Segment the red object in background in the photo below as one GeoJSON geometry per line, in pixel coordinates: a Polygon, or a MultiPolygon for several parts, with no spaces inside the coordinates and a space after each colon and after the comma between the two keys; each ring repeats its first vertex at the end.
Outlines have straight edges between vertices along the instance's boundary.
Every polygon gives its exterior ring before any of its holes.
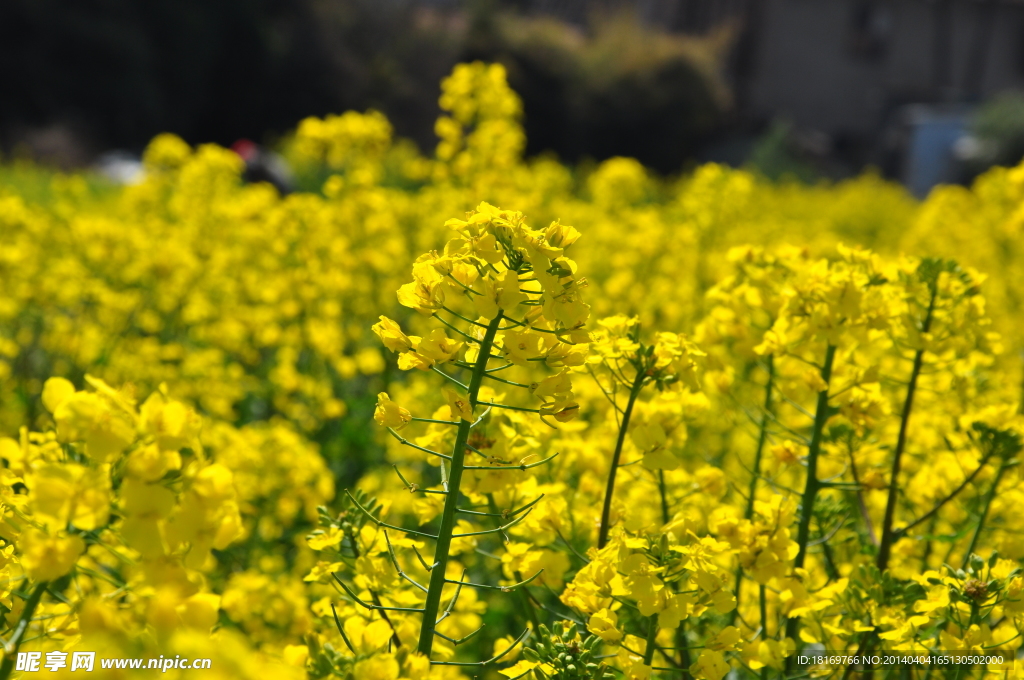
{"type": "Polygon", "coordinates": [[[232,144],[231,149],[243,159],[247,164],[255,161],[259,155],[259,148],[257,144],[248,139],[242,138],[232,144]]]}
{"type": "Polygon", "coordinates": [[[250,183],[265,182],[272,184],[284,196],[294,190],[292,173],[283,159],[272,151],[263,148],[258,144],[246,138],[242,138],[233,143],[230,148],[245,162],[245,169],[242,176],[243,180],[250,183]]]}

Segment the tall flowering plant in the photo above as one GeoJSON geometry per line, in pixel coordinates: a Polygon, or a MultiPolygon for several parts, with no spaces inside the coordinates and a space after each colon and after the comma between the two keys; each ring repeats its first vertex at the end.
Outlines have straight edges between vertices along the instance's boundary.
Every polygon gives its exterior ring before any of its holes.
{"type": "MultiPolygon", "coordinates": [[[[514,590],[541,576],[541,570],[514,584],[497,585],[469,582],[452,562],[453,541],[491,534],[501,534],[524,521],[541,497],[515,507],[499,508],[490,495],[491,512],[474,510],[485,486],[467,489],[466,472],[511,475],[549,463],[558,452],[531,452],[517,459],[507,447],[499,450],[485,432],[498,426],[499,412],[528,413],[553,427],[576,418],[580,408],[574,397],[570,367],[583,365],[587,352],[589,307],[581,298],[585,280],[577,277],[577,265],[564,253],[581,236],[575,228],[555,222],[544,230],[530,228],[521,212],[502,210],[484,202],[464,220],[452,219],[447,224],[459,234],[438,251],[419,256],[413,267],[413,281],[398,289],[399,302],[436,322],[427,336],[407,335],[396,322],[383,316],[373,329],[387,348],[399,354],[399,368],[434,372],[444,380],[440,391],[446,405],[430,417],[416,416],[381,392],[374,419],[400,442],[438,461],[439,482],[423,486],[411,483],[396,465],[396,472],[410,491],[444,498],[438,526],[431,530],[403,528],[386,522],[350,493],[350,501],[383,533],[393,565],[401,577],[422,593],[422,600],[413,607],[389,606],[371,594],[369,603],[340,577],[335,577],[346,594],[356,602],[383,615],[390,613],[421,615],[416,652],[430,659],[437,637],[457,645],[476,633],[456,639],[439,632],[438,625],[450,614],[463,588],[514,590]],[[434,542],[432,561],[420,561],[430,577],[426,585],[419,583],[402,568],[388,531],[434,542]],[[446,429],[415,440],[404,431],[418,422],[446,429]],[[516,390],[520,399],[499,400],[490,385],[516,390]],[[464,530],[463,518],[497,526],[464,530]],[[543,378],[532,367],[547,368],[543,378]],[[527,377],[514,381],[517,370],[527,377]],[[434,448],[417,443],[425,438],[434,448]],[[442,599],[450,599],[442,613],[442,599]]],[[[436,665],[481,665],[495,662],[512,650],[511,646],[487,662],[430,661],[436,665]]],[[[515,420],[501,422],[505,437],[514,436],[515,420]]],[[[525,639],[528,629],[515,642],[525,639]]]]}

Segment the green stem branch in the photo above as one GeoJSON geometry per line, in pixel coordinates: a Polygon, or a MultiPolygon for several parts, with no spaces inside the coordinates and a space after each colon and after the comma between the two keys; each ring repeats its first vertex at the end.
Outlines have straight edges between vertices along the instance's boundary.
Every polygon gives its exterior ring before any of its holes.
{"type": "MultiPolygon", "coordinates": [[[[459,423],[451,458],[451,465],[448,477],[448,494],[445,500],[428,590],[425,602],[418,647],[418,652],[429,658],[434,640],[436,623],[443,589],[446,582],[446,570],[456,519],[458,499],[466,452],[472,421],[462,419],[459,423]]],[[[481,342],[477,360],[473,368],[467,392],[470,408],[476,408],[480,387],[486,370],[491,347],[503,316],[500,311],[486,328],[485,334],[481,342]]]]}
{"type": "MultiPolygon", "coordinates": [[[[768,376],[765,389],[764,408],[759,428],[759,434],[753,464],[752,473],[748,488],[747,503],[744,516],[749,521],[753,516],[754,506],[756,498],[757,483],[760,475],[762,457],[768,434],[768,425],[772,418],[774,379],[774,365],[773,356],[769,355],[767,361],[768,376]]],[[[734,592],[737,604],[730,617],[730,621],[734,622],[741,605],[742,570],[738,564],[735,579],[734,592]]]]}
{"type": "Polygon", "coordinates": [[[664,470],[660,469],[657,472],[663,524],[667,524],[671,518],[670,513],[667,495],[667,491],[664,473],[664,470]]]}
{"type": "MultiPolygon", "coordinates": [[[[799,550],[793,566],[797,569],[803,568],[806,557],[810,534],[810,525],[813,514],[814,503],[821,484],[817,477],[817,469],[825,423],[829,417],[828,390],[819,391],[811,440],[808,450],[807,467],[807,476],[801,504],[801,514],[797,538],[799,550]]],[[[830,382],[836,347],[830,344],[826,350],[826,358],[820,374],[825,385],[830,382]]]]}
{"type": "MultiPolygon", "coordinates": [[[[825,424],[829,416],[829,392],[827,388],[818,394],[811,441],[808,449],[806,481],[802,498],[800,519],[797,539],[799,551],[794,562],[794,572],[804,567],[810,535],[810,527],[816,496],[822,485],[817,476],[817,466],[825,424]]],[[[836,351],[835,345],[827,344],[826,356],[820,374],[823,381],[827,386],[830,380],[836,351]]],[[[788,618],[786,629],[786,637],[796,640],[799,626],[799,617],[788,618]]]]}
{"type": "Polygon", "coordinates": [[[633,408],[641,390],[646,376],[642,371],[638,371],[636,377],[633,382],[626,407],[623,412],[617,440],[611,462],[603,505],[598,541],[598,549],[603,548],[607,542],[610,526],[610,513],[615,484],[615,480],[627,431],[633,408]]]}
{"type": "Polygon", "coordinates": [[[1004,458],[997,472],[993,482],[983,501],[982,511],[968,547],[965,553],[961,568],[966,568],[969,562],[971,555],[975,550],[989,512],[991,504],[994,499],[1003,476],[1008,467],[1006,458],[1004,458]]]}
{"type": "Polygon", "coordinates": [[[16,625],[14,632],[4,648],[4,657],[0,667],[0,680],[7,680],[13,671],[19,647],[30,626],[34,614],[49,583],[44,581],[36,584],[35,588],[30,593],[20,617],[16,625]]]}
{"type": "MultiPolygon", "coordinates": [[[[924,348],[916,351],[912,370],[902,411],[899,431],[892,466],[886,507],[884,516],[876,565],[880,571],[885,571],[889,560],[894,539],[893,524],[898,493],[898,479],[901,467],[902,458],[906,445],[910,414],[912,409],[917,383],[923,364],[924,348]]],[[[929,303],[922,329],[922,335],[930,332],[937,295],[937,286],[933,286],[929,303]]]]}
{"type": "Polygon", "coordinates": [[[658,630],[658,614],[653,614],[650,618],[643,664],[649,667],[653,665],[653,659],[656,648],[656,638],[658,630]]]}

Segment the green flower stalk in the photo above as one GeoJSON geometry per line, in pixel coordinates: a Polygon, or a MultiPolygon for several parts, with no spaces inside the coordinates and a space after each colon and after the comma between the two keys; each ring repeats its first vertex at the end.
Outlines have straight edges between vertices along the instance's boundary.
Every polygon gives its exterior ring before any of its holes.
{"type": "MultiPolygon", "coordinates": [[[[818,395],[810,444],[808,448],[806,480],[802,498],[797,540],[799,551],[794,561],[794,571],[803,568],[810,539],[810,525],[815,501],[822,484],[817,475],[817,469],[825,425],[829,416],[829,385],[837,347],[828,343],[826,350],[825,360],[820,372],[821,381],[827,386],[818,395]]],[[[795,639],[799,626],[799,617],[793,617],[787,620],[786,637],[795,639]]]]}
{"type": "MultiPolygon", "coordinates": [[[[668,332],[657,333],[654,344],[646,344],[640,340],[641,326],[636,318],[628,318],[622,315],[599,320],[603,330],[595,336],[593,345],[598,360],[607,370],[608,378],[613,384],[628,390],[628,398],[624,408],[620,408],[613,394],[605,389],[596,375],[599,387],[621,417],[615,447],[612,453],[603,501],[597,547],[601,549],[607,544],[611,527],[611,511],[618,469],[621,465],[622,452],[637,401],[644,387],[652,384],[662,391],[673,385],[685,385],[694,391],[699,389],[696,371],[696,360],[706,354],[683,335],[668,332]]],[[[652,454],[644,463],[648,468],[657,469],[664,521],[668,522],[670,510],[664,488],[663,469],[679,463],[665,459],[663,437],[659,436],[649,441],[650,447],[640,446],[646,456],[652,454]]]]}
{"type": "Polygon", "coordinates": [[[36,610],[43,595],[51,583],[44,581],[36,584],[26,600],[25,606],[18,620],[13,634],[4,646],[4,656],[3,661],[0,665],[0,680],[5,680],[9,678],[15,667],[15,663],[19,648],[29,628],[36,610]]]}
{"type": "MultiPolygon", "coordinates": [[[[455,442],[451,456],[451,465],[448,475],[448,490],[445,500],[426,599],[424,604],[423,623],[418,644],[419,653],[430,656],[435,635],[434,625],[428,625],[437,618],[443,588],[447,580],[445,576],[458,508],[458,497],[465,465],[466,446],[473,423],[463,417],[459,423],[455,442]]],[[[487,367],[488,359],[502,316],[501,311],[488,325],[480,347],[478,359],[473,369],[468,391],[469,408],[471,412],[477,407],[479,391],[487,367]]]]}

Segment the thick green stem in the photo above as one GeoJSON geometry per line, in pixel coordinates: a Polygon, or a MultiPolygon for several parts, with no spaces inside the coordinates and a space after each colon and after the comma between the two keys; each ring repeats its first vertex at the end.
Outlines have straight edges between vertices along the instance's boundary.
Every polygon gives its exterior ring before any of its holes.
{"type": "MultiPolygon", "coordinates": [[[[445,585],[446,570],[456,518],[456,512],[467,444],[472,422],[461,418],[458,427],[448,477],[447,495],[445,500],[426,599],[424,605],[423,618],[417,650],[423,655],[430,656],[435,635],[435,628],[443,589],[445,585]]],[[[479,390],[486,370],[491,348],[503,316],[500,312],[489,324],[481,341],[477,360],[473,368],[468,388],[468,400],[471,408],[476,408],[479,390]]]]}
{"type": "Polygon", "coordinates": [[[643,664],[649,667],[653,665],[653,660],[656,647],[656,638],[658,630],[658,614],[653,614],[650,618],[643,664]]]}
{"type": "Polygon", "coordinates": [[[632,386],[626,407],[622,415],[622,419],[615,448],[611,462],[602,511],[598,542],[598,550],[606,545],[610,527],[610,513],[615,484],[616,473],[620,463],[621,454],[634,405],[644,383],[646,375],[639,370],[632,386]]]}
{"type": "MultiPolygon", "coordinates": [[[[821,484],[817,477],[817,466],[825,424],[829,416],[829,389],[827,388],[818,394],[811,441],[808,448],[806,481],[801,506],[801,513],[797,539],[799,551],[794,562],[794,570],[803,568],[806,557],[810,535],[810,527],[815,500],[821,484]]],[[[825,361],[820,373],[822,379],[826,386],[830,382],[836,347],[830,344],[826,348],[825,361]]],[[[795,640],[799,624],[799,617],[794,617],[787,621],[786,636],[795,640]]]]}
{"type": "MultiPolygon", "coordinates": [[[[689,669],[691,662],[689,650],[689,646],[686,631],[686,618],[680,620],[675,632],[676,647],[679,651],[680,660],[678,665],[683,669],[689,669]]],[[[678,594],[679,590],[679,581],[673,579],[669,584],[673,592],[678,594]]]]}
{"type": "MultiPolygon", "coordinates": [[[[747,502],[744,517],[749,521],[753,516],[754,506],[756,498],[757,484],[760,474],[761,463],[764,449],[767,439],[768,425],[770,421],[772,412],[774,383],[774,365],[773,356],[769,355],[767,361],[768,376],[765,389],[765,395],[762,418],[759,427],[759,432],[748,490],[747,502]]],[[[735,578],[734,591],[737,605],[730,616],[730,623],[734,622],[739,610],[741,602],[742,570],[738,564],[735,578]]]]}
{"type": "MultiPolygon", "coordinates": [[[[898,484],[903,454],[906,446],[910,415],[912,410],[917,384],[923,364],[924,348],[915,351],[913,366],[901,415],[900,426],[893,458],[885,512],[882,524],[876,565],[880,571],[884,572],[888,565],[893,543],[903,535],[892,531],[898,495],[898,484]]],[[[924,322],[921,329],[922,333],[930,332],[938,290],[934,284],[931,288],[929,303],[924,322]]],[[[865,649],[872,652],[878,640],[872,632],[864,642],[865,649]]],[[[869,670],[865,675],[870,680],[873,676],[873,670],[869,670]]]]}
{"type": "MultiPolygon", "coordinates": [[[[807,465],[807,474],[801,507],[801,514],[797,539],[799,550],[794,563],[794,569],[803,568],[809,543],[810,527],[815,499],[821,485],[817,477],[817,469],[824,429],[829,414],[828,397],[829,392],[827,388],[818,394],[817,403],[811,440],[808,450],[807,465]]],[[[819,374],[826,385],[830,382],[836,347],[831,344],[827,346],[825,362],[819,374]]]]}
{"type": "Polygon", "coordinates": [[[657,472],[658,476],[659,492],[661,503],[661,505],[663,524],[667,524],[671,518],[667,496],[667,490],[665,481],[664,470],[659,469],[657,472]]]}
{"type": "Polygon", "coordinates": [[[757,482],[760,475],[760,468],[764,449],[767,439],[768,425],[772,415],[774,380],[774,365],[773,356],[769,355],[767,361],[768,376],[765,391],[763,413],[759,429],[759,435],[753,465],[751,478],[749,483],[747,503],[744,518],[750,520],[753,515],[756,493],[757,482]]]}
{"type": "MultiPolygon", "coordinates": [[[[927,571],[929,568],[929,561],[933,549],[934,541],[930,540],[924,542],[925,545],[922,557],[922,561],[921,572],[927,571]]],[[[938,519],[937,517],[933,517],[927,532],[928,535],[934,535],[936,526],[938,519]]]]}
{"type": "Polygon", "coordinates": [[[975,550],[992,502],[994,500],[998,487],[1005,472],[1008,466],[1005,457],[997,472],[993,483],[984,499],[981,514],[969,545],[965,553],[961,568],[966,568],[969,562],[970,556],[975,550]]]}
{"type": "Polygon", "coordinates": [[[45,581],[37,584],[30,594],[26,602],[13,634],[4,649],[4,657],[0,667],[0,680],[7,680],[13,671],[18,651],[21,643],[28,630],[34,614],[49,583],[45,581]]]}
{"type": "MultiPolygon", "coordinates": [[[[901,422],[894,454],[887,500],[880,539],[879,550],[876,563],[879,571],[885,571],[889,560],[894,539],[893,524],[898,493],[898,479],[901,467],[902,457],[906,446],[908,426],[918,379],[922,368],[924,351],[923,347],[916,352],[901,417],[901,422]]],[[[921,333],[926,333],[930,331],[938,289],[933,287],[928,308],[921,333]]]]}

